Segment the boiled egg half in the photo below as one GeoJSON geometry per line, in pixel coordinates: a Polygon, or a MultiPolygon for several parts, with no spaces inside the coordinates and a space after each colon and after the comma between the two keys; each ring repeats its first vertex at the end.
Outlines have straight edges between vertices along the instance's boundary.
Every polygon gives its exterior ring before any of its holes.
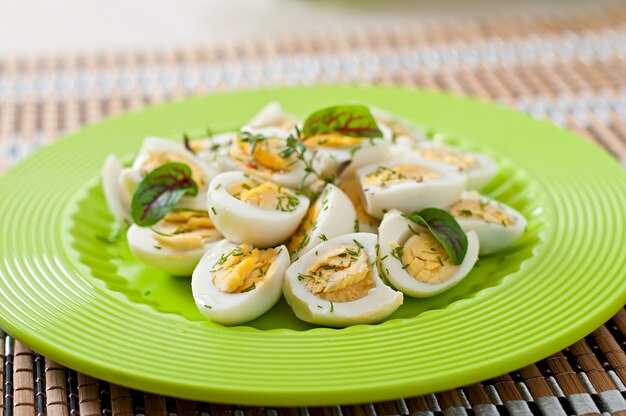
{"type": "Polygon", "coordinates": [[[284,282],[283,291],[285,298],[299,319],[316,324],[337,327],[378,322],[393,313],[403,302],[403,294],[389,287],[381,280],[376,263],[376,235],[368,233],[352,233],[333,238],[320,244],[302,256],[287,269],[284,282]]]}
{"type": "Polygon", "coordinates": [[[183,275],[187,276],[191,274],[205,252],[218,241],[223,239],[222,235],[216,230],[206,211],[200,211],[184,209],[175,209],[167,214],[164,218],[152,227],[141,227],[135,224],[131,225],[127,233],[127,240],[131,251],[138,259],[144,263],[173,275],[183,275]]]}
{"type": "Polygon", "coordinates": [[[258,178],[242,172],[223,172],[214,178],[209,187],[207,202],[209,214],[218,231],[228,239],[236,243],[247,243],[259,247],[267,247],[274,246],[288,239],[296,230],[306,214],[310,202],[308,198],[276,183],[258,178]]]}
{"type": "Polygon", "coordinates": [[[237,244],[226,241],[219,243],[206,253],[194,271],[192,277],[192,290],[195,303],[202,314],[212,321],[227,325],[241,324],[257,318],[270,309],[280,298],[284,274],[290,263],[286,247],[282,246],[274,248],[260,249],[247,244],[237,244]]]}
{"type": "Polygon", "coordinates": [[[467,232],[468,249],[461,265],[454,265],[440,243],[427,228],[422,227],[410,220],[401,212],[397,210],[393,210],[385,214],[380,226],[378,239],[379,249],[379,267],[386,279],[396,288],[408,295],[415,297],[426,297],[435,295],[444,291],[460,282],[471,270],[478,259],[479,243],[475,232],[467,232]]]}
{"type": "Polygon", "coordinates": [[[287,148],[287,139],[291,133],[278,128],[271,128],[255,129],[245,128],[234,140],[229,151],[228,158],[223,158],[221,163],[225,170],[240,170],[259,177],[294,189],[309,184],[315,179],[314,175],[306,175],[305,166],[293,153],[288,155],[284,153],[287,148]]]}
{"type": "Polygon", "coordinates": [[[198,192],[197,196],[183,196],[177,204],[177,207],[205,210],[206,208],[204,196],[208,187],[210,181],[216,172],[192,153],[180,144],[165,139],[154,137],[147,137],[144,142],[131,168],[127,168],[122,171],[120,180],[125,191],[132,196],[137,186],[146,175],[158,167],[168,163],[175,162],[183,163],[189,166],[194,180],[198,186],[198,192]]]}
{"type": "Polygon", "coordinates": [[[357,170],[357,175],[359,179],[365,209],[368,214],[381,219],[385,213],[395,208],[407,214],[426,208],[431,207],[444,209],[458,199],[465,188],[466,176],[455,169],[447,166],[425,161],[417,162],[409,160],[384,163],[373,164],[357,170]]]}
{"type": "Polygon", "coordinates": [[[291,237],[287,243],[287,247],[291,256],[292,261],[296,260],[321,242],[326,241],[337,236],[354,232],[358,226],[356,213],[351,201],[336,185],[328,184],[317,199],[309,208],[307,214],[295,233],[291,237]]]}
{"type": "Polygon", "coordinates": [[[525,217],[520,213],[507,205],[474,192],[464,192],[459,200],[452,204],[448,212],[453,215],[463,230],[467,232],[474,231],[480,242],[480,255],[490,254],[506,248],[519,239],[524,233],[527,222],[525,217]]]}
{"type": "Polygon", "coordinates": [[[418,146],[416,153],[419,158],[451,166],[466,174],[467,178],[467,189],[472,189],[479,190],[489,183],[495,176],[498,170],[498,165],[494,160],[483,154],[476,152],[465,151],[440,143],[425,143],[418,146]]]}

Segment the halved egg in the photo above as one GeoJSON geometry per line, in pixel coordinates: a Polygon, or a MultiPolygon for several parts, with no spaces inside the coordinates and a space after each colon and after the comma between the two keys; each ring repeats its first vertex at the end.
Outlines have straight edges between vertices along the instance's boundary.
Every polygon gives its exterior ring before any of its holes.
{"type": "Polygon", "coordinates": [[[276,127],[286,131],[290,130],[298,123],[298,119],[294,116],[285,112],[280,103],[276,101],[272,101],[262,108],[252,119],[247,125],[254,128],[272,127],[276,127]]]}
{"type": "Polygon", "coordinates": [[[448,210],[455,218],[465,232],[474,231],[477,235],[480,242],[480,255],[493,253],[506,248],[519,239],[524,233],[527,222],[522,214],[507,205],[474,192],[464,192],[459,200],[452,204],[448,210]]]}
{"type": "Polygon", "coordinates": [[[221,162],[225,170],[240,170],[256,176],[294,189],[300,186],[307,186],[315,179],[315,175],[309,175],[304,179],[306,172],[305,167],[301,161],[297,159],[295,154],[285,154],[289,132],[278,128],[251,129],[247,128],[241,132],[233,142],[229,150],[228,158],[223,158],[221,162]]]}
{"type": "Polygon", "coordinates": [[[371,112],[379,126],[382,124],[389,128],[392,134],[391,139],[393,143],[404,144],[409,144],[413,145],[427,140],[427,139],[423,131],[410,121],[397,116],[378,108],[371,108],[371,112]]]}
{"type": "Polygon", "coordinates": [[[498,170],[498,166],[496,162],[487,156],[477,152],[466,151],[439,143],[427,143],[419,145],[415,152],[419,158],[455,167],[460,171],[465,173],[467,177],[467,189],[474,189],[479,190],[489,183],[495,176],[498,170]]]}
{"type": "Polygon", "coordinates": [[[175,162],[183,163],[189,166],[194,180],[198,186],[198,195],[194,197],[190,196],[183,196],[177,204],[177,207],[182,207],[194,209],[206,209],[204,197],[203,196],[207,189],[210,181],[216,172],[183,146],[170,140],[154,137],[147,137],[144,141],[142,146],[132,166],[123,170],[121,174],[121,181],[126,192],[132,195],[136,187],[147,174],[158,167],[168,163],[175,162]]]}
{"type": "Polygon", "coordinates": [[[328,184],[315,202],[309,208],[307,214],[295,233],[294,233],[286,244],[293,262],[317,245],[322,242],[340,235],[355,232],[355,226],[358,227],[356,213],[354,208],[349,198],[335,185],[328,184]]]}
{"type": "Polygon", "coordinates": [[[365,210],[368,214],[381,219],[385,213],[395,208],[407,214],[426,208],[432,207],[445,209],[451,204],[458,199],[465,188],[466,176],[451,167],[425,161],[416,162],[408,160],[392,162],[381,164],[373,164],[358,170],[357,174],[361,186],[365,210]]]}
{"type": "Polygon", "coordinates": [[[209,214],[216,228],[228,239],[236,243],[248,243],[258,247],[267,247],[276,245],[288,239],[296,230],[307,212],[310,201],[306,196],[296,194],[289,189],[273,182],[261,179],[242,172],[225,172],[216,176],[210,184],[208,194],[208,208],[209,214]]]}
{"type": "Polygon", "coordinates": [[[131,251],[138,259],[144,263],[173,275],[190,276],[203,254],[218,241],[223,239],[222,235],[216,230],[207,212],[185,209],[175,209],[167,214],[164,218],[152,227],[141,227],[135,224],[131,225],[127,233],[127,240],[131,251]]]}
{"type": "Polygon", "coordinates": [[[192,291],[195,302],[200,312],[212,321],[227,325],[241,324],[257,318],[270,309],[280,298],[283,279],[286,270],[290,264],[286,246],[280,246],[275,248],[259,249],[247,244],[238,245],[228,241],[219,243],[206,253],[194,271],[192,277],[192,291]]]}
{"type": "Polygon", "coordinates": [[[460,282],[471,270],[478,259],[479,243],[475,232],[467,232],[468,248],[465,257],[460,265],[454,265],[440,243],[427,228],[422,227],[410,220],[401,212],[397,210],[393,210],[385,214],[380,226],[378,239],[379,249],[379,267],[384,277],[396,288],[408,295],[415,297],[426,297],[435,295],[444,291],[460,282]]]}
{"type": "Polygon", "coordinates": [[[388,155],[391,136],[391,132],[385,125],[378,125],[379,129],[382,133],[381,138],[372,138],[345,136],[338,133],[331,133],[319,134],[303,138],[302,141],[306,148],[315,153],[315,162],[325,176],[335,176],[342,165],[347,164],[347,167],[342,169],[343,175],[348,175],[352,173],[360,167],[373,163],[378,160],[385,160],[388,155]]]}
{"type": "Polygon", "coordinates": [[[403,294],[389,287],[381,280],[376,263],[376,235],[369,233],[352,233],[333,238],[320,244],[305,254],[288,268],[285,275],[283,290],[285,298],[299,319],[316,324],[337,327],[378,322],[393,313],[403,302],[403,294]]]}
{"type": "Polygon", "coordinates": [[[115,155],[109,155],[105,161],[102,173],[102,180],[104,196],[109,210],[116,220],[123,223],[132,223],[132,218],[130,212],[130,202],[123,196],[127,193],[120,184],[120,177],[121,173],[124,168],[115,155]]]}
{"type": "Polygon", "coordinates": [[[352,203],[355,209],[358,223],[354,227],[355,232],[377,233],[378,227],[380,223],[379,219],[372,216],[367,213],[363,204],[361,188],[358,178],[353,175],[342,179],[339,183],[339,187],[348,197],[352,203]]]}
{"type": "Polygon", "coordinates": [[[218,133],[205,138],[196,138],[188,141],[189,147],[194,154],[202,161],[214,167],[221,171],[220,161],[227,157],[229,152],[230,147],[239,134],[235,131],[231,131],[229,132],[218,133]]]}

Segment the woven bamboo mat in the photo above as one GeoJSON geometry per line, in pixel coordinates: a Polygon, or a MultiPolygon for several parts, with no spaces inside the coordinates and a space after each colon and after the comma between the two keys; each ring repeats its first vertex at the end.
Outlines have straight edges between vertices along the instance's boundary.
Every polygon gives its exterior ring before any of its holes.
{"type": "MultiPolygon", "coordinates": [[[[272,86],[327,83],[392,84],[444,90],[469,95],[513,107],[572,129],[605,147],[623,162],[626,158],[626,6],[607,9],[591,9],[582,13],[566,15],[500,17],[492,20],[458,20],[385,30],[370,28],[366,32],[336,33],[317,39],[256,40],[219,49],[207,49],[54,57],[44,59],[0,61],[0,172],[27,154],[67,132],[110,115],[152,103],[212,92],[272,86]]],[[[431,395],[406,398],[388,402],[318,408],[256,408],[185,401],[132,390],[95,379],[56,364],[2,333],[5,343],[2,375],[4,381],[0,404],[4,415],[97,415],[101,414],[192,415],[426,415],[626,415],[626,309],[581,341],[541,362],[481,383],[431,395]]]]}

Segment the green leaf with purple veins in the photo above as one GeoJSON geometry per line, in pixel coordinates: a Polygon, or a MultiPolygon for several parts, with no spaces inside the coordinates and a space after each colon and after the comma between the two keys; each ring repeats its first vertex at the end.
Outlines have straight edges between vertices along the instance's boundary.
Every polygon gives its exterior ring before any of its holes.
{"type": "Polygon", "coordinates": [[[161,220],[176,204],[184,195],[196,196],[198,192],[198,188],[197,183],[193,180],[191,170],[189,166],[183,163],[168,163],[158,167],[149,173],[141,182],[135,191],[132,198],[131,209],[133,220],[138,226],[152,226],[161,220]]]}
{"type": "Polygon", "coordinates": [[[377,124],[368,107],[361,105],[354,104],[352,105],[345,105],[333,106],[322,109],[315,112],[308,117],[304,123],[302,133],[305,139],[318,134],[338,133],[345,136],[371,138],[382,138],[382,133],[377,124]]]}
{"type": "Polygon", "coordinates": [[[410,215],[410,219],[423,226],[429,229],[435,238],[439,241],[455,266],[461,264],[464,259],[468,249],[468,241],[467,236],[454,218],[454,217],[444,210],[436,208],[427,208],[419,212],[414,212],[410,215]]]}

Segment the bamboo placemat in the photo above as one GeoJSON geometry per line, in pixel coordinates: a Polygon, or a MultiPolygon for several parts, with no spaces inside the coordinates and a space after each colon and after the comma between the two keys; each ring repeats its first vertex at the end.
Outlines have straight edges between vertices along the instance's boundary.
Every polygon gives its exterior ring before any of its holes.
{"type": "MultiPolygon", "coordinates": [[[[0,61],[0,172],[30,152],[64,134],[109,115],[161,101],[220,91],[283,85],[309,85],[323,83],[393,84],[443,90],[490,100],[519,109],[577,131],[606,148],[622,161],[626,160],[626,7],[591,9],[575,14],[529,15],[430,23],[387,30],[369,28],[364,32],[332,33],[322,38],[259,39],[218,49],[132,52],[0,61]]],[[[544,360],[500,377],[450,391],[387,402],[317,408],[256,408],[186,401],[137,391],[98,380],[59,365],[4,334],[3,392],[0,403],[4,415],[136,415],[329,415],[555,415],[626,415],[626,309],[622,309],[610,321],[572,346],[544,360]]]]}

